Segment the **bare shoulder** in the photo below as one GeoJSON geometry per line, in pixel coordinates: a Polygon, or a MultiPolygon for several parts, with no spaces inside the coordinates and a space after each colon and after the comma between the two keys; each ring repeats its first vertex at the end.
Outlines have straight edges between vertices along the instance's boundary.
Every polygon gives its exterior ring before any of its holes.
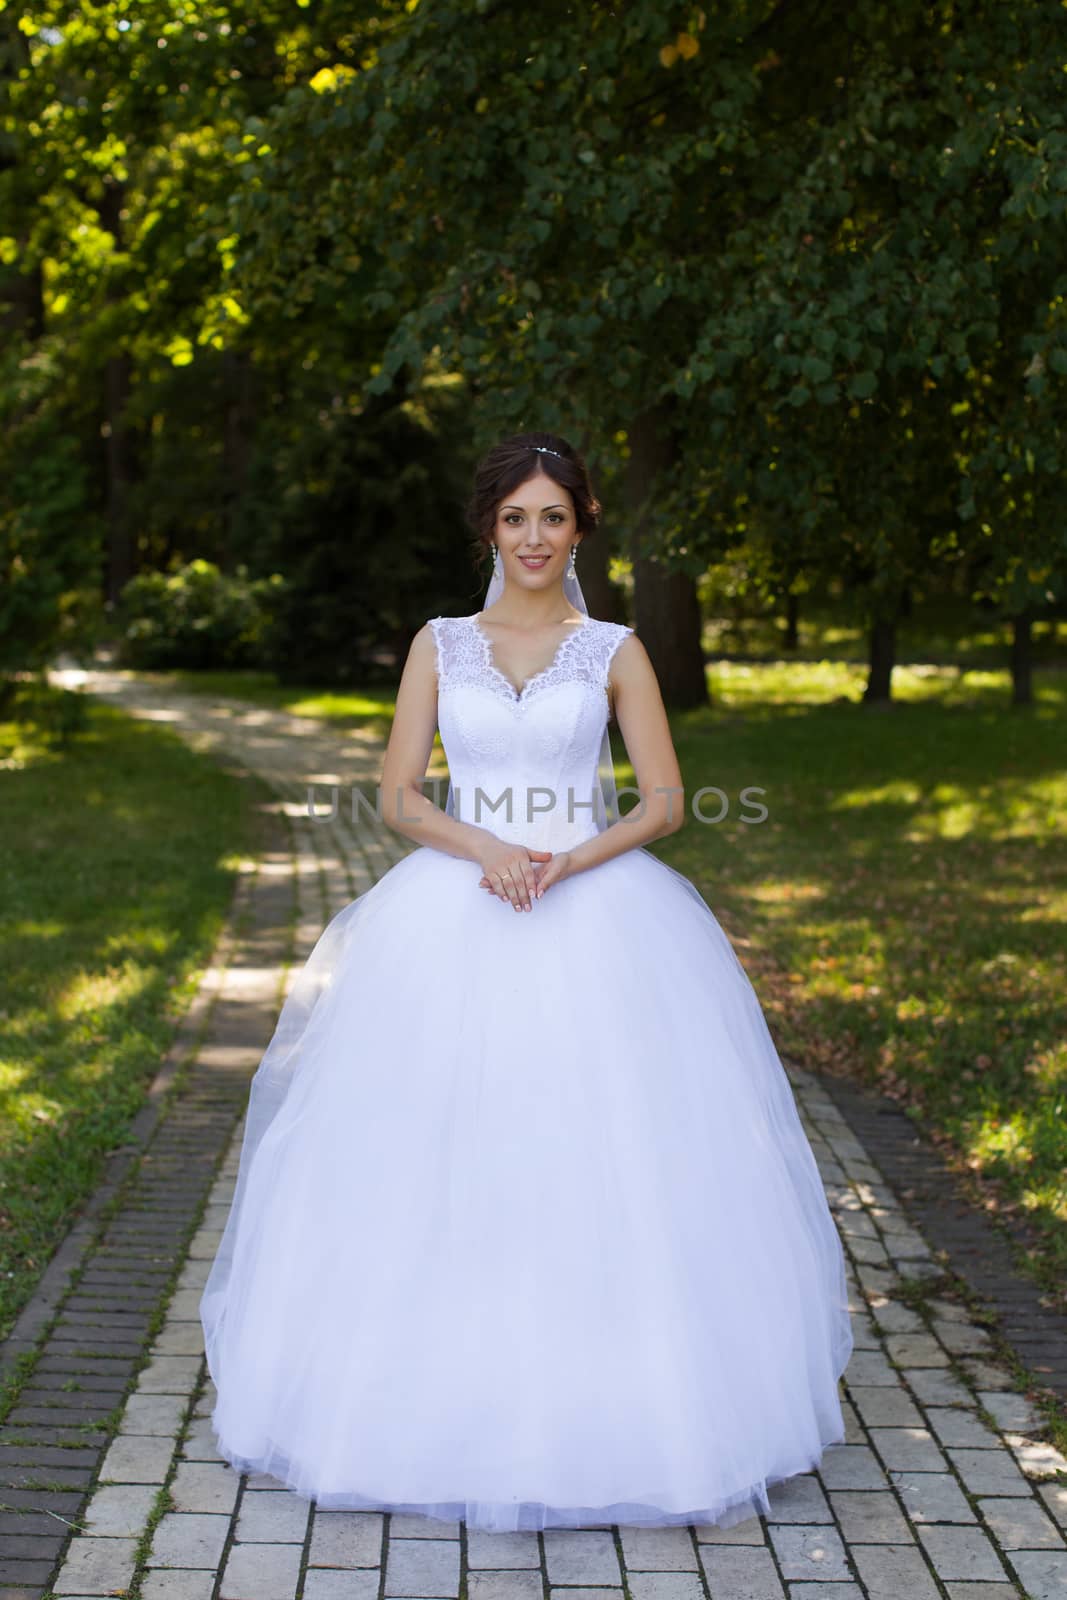
{"type": "Polygon", "coordinates": [[[423,657],[433,657],[436,646],[453,620],[446,617],[435,617],[427,620],[414,634],[409,648],[411,652],[423,657]]]}
{"type": "Polygon", "coordinates": [[[430,619],[421,626],[412,637],[408,650],[404,671],[410,676],[433,677],[436,670],[437,643],[434,623],[440,619],[430,619]]]}
{"type": "Polygon", "coordinates": [[[605,621],[601,626],[605,630],[608,642],[606,683],[609,716],[615,716],[624,702],[636,704],[651,693],[658,694],[658,685],[648,653],[632,628],[626,625],[605,621]]]}
{"type": "Polygon", "coordinates": [[[611,678],[615,682],[622,683],[628,680],[635,681],[653,670],[648,652],[634,630],[627,625],[611,623],[606,625],[612,630],[611,678]]]}
{"type": "Polygon", "coordinates": [[[417,647],[424,652],[428,649],[432,650],[436,637],[436,624],[444,619],[433,618],[427,620],[414,634],[409,648],[413,650],[417,647]]]}

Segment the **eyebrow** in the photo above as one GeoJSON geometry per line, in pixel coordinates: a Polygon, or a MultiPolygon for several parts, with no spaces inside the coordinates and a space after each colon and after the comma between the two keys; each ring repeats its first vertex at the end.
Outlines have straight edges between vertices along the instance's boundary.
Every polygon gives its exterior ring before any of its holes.
{"type": "MultiPolygon", "coordinates": [[[[566,510],[567,508],[560,503],[555,503],[551,505],[541,508],[546,511],[554,509],[561,509],[566,510]]],[[[500,508],[503,510],[515,510],[522,511],[526,508],[516,505],[507,505],[500,508]]]]}

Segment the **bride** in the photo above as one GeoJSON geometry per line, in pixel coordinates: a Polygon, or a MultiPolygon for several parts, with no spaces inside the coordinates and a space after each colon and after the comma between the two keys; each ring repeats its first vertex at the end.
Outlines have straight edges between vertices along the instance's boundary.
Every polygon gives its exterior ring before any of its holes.
{"type": "Polygon", "coordinates": [[[769,1510],[768,1485],[808,1470],[845,1434],[837,1384],[853,1349],[842,1250],[793,1097],[753,988],[718,921],[694,886],[644,847],[683,824],[683,784],[654,670],[633,629],[588,617],[573,559],[600,516],[584,462],[563,438],[522,433],[491,448],[477,472],[469,519],[495,570],[482,612],[430,619],[414,639],[403,671],[381,782],[382,816],[416,847],[329,922],[288,997],[251,1086],[234,1201],[200,1302],[219,1451],[237,1470],[267,1473],[325,1508],[390,1509],[491,1529],[733,1523],[769,1510]],[[619,815],[607,729],[613,713],[635,770],[639,803],[619,815]],[[443,811],[422,792],[438,727],[451,774],[443,811]]]}

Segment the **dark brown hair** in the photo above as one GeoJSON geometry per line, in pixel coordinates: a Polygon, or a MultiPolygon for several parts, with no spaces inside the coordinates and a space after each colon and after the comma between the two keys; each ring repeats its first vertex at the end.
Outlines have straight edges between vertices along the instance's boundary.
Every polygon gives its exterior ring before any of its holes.
{"type": "Polygon", "coordinates": [[[577,531],[585,536],[593,532],[599,521],[602,508],[594,493],[585,461],[564,438],[546,432],[524,432],[512,436],[492,446],[476,467],[473,492],[466,509],[467,522],[475,534],[471,555],[478,564],[491,552],[498,508],[508,495],[540,469],[571,494],[574,505],[577,531]],[[542,452],[536,446],[546,447],[542,452]]]}

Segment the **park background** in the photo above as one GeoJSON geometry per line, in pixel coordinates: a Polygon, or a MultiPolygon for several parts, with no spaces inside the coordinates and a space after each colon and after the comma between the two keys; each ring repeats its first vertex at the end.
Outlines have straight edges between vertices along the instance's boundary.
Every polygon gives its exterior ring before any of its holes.
{"type": "Polygon", "coordinates": [[[1066,14],[1061,6],[705,4],[260,2],[103,4],[31,5],[0,17],[0,872],[0,1331],[7,1331],[136,1112],[222,928],[240,871],[260,839],[256,792],[167,733],[52,681],[55,664],[101,661],[385,736],[409,639],[429,616],[478,610],[488,574],[473,570],[463,507],[479,451],[517,428],[558,430],[586,454],[606,513],[578,562],[591,614],[634,624],[658,671],[688,790],[716,784],[735,800],[720,825],[690,826],[654,848],[695,882],[734,939],[780,1046],[804,1066],[865,1081],[903,1106],[1061,1306],[1067,1265],[1067,1044],[1065,1040],[1067,537],[1064,423],[1067,417],[1066,14]],[[769,821],[746,826],[735,799],[747,784],[763,787],[769,821]]]}

